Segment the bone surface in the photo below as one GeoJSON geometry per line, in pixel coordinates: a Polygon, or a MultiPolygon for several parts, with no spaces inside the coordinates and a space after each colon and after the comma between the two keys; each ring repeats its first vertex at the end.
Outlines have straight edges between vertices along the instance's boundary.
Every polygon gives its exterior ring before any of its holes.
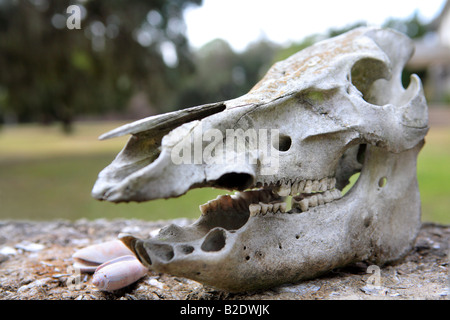
{"type": "Polygon", "coordinates": [[[416,160],[428,129],[427,107],[420,79],[413,74],[406,89],[401,84],[402,69],[413,54],[413,42],[404,35],[390,29],[358,28],[340,36],[317,43],[274,65],[260,82],[246,95],[227,101],[182,110],[174,113],[143,119],[107,133],[102,138],[131,134],[129,142],[109,166],[100,173],[91,193],[96,199],[117,202],[140,201],[181,196],[192,188],[213,187],[239,192],[221,197],[200,206],[201,216],[194,224],[183,228],[172,225],[162,229],[158,235],[149,239],[138,239],[128,235],[121,238],[143,265],[151,270],[189,278],[227,291],[245,291],[271,287],[310,278],[357,261],[366,261],[379,265],[400,259],[409,251],[420,227],[420,198],[416,175],[416,160]],[[359,172],[359,179],[345,195],[341,193],[352,175],[359,172]]]}

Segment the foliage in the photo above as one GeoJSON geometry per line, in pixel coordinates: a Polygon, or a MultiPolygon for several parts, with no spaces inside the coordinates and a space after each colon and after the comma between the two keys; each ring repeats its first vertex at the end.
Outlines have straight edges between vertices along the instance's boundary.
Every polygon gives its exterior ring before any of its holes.
{"type": "Polygon", "coordinates": [[[383,27],[391,28],[401,32],[407,35],[411,38],[420,38],[424,36],[428,31],[428,25],[422,22],[419,17],[418,12],[415,12],[412,16],[406,19],[399,19],[391,18],[386,21],[383,25],[383,27]]]}
{"type": "Polygon", "coordinates": [[[109,0],[75,1],[85,13],[80,29],[70,29],[66,27],[67,7],[74,2],[67,0],[1,0],[0,5],[0,87],[0,115],[12,114],[20,121],[40,121],[46,123],[56,120],[62,121],[67,129],[75,116],[79,114],[99,113],[122,109],[133,93],[144,91],[161,113],[170,102],[170,89],[179,85],[177,81],[183,74],[193,71],[185,36],[182,12],[188,4],[200,4],[202,0],[109,0]],[[164,48],[176,50],[176,61],[168,66],[162,53],[164,48]]]}
{"type": "Polygon", "coordinates": [[[195,55],[194,61],[196,68],[196,72],[186,79],[185,84],[180,93],[178,105],[185,107],[207,103],[228,100],[242,95],[246,93],[256,84],[269,68],[278,49],[278,47],[272,43],[263,40],[255,43],[249,46],[246,51],[240,54],[234,52],[228,43],[220,39],[216,39],[202,47],[195,55]]]}
{"type": "Polygon", "coordinates": [[[311,35],[299,42],[294,43],[287,47],[280,50],[275,57],[274,62],[283,60],[289,57],[297,52],[306,48],[323,39],[323,35],[311,35]]]}
{"type": "MultiPolygon", "coordinates": [[[[338,35],[365,24],[360,22],[338,28],[330,29],[327,33],[311,35],[287,47],[280,47],[266,40],[251,43],[243,53],[235,53],[228,43],[219,39],[212,41],[196,52],[191,51],[185,35],[183,12],[188,5],[201,5],[201,0],[0,0],[0,122],[40,122],[46,124],[56,121],[63,123],[66,131],[70,131],[74,119],[87,116],[104,117],[113,114],[131,114],[127,117],[132,119],[182,108],[234,98],[246,93],[254,86],[274,62],[282,60],[320,40],[338,35]],[[84,10],[80,30],[67,28],[66,23],[69,15],[66,11],[70,4],[75,4],[84,10]],[[145,110],[136,116],[129,113],[135,97],[139,98],[145,110]]],[[[422,36],[428,29],[416,15],[404,20],[389,19],[384,25],[406,33],[412,37],[422,36]]],[[[405,85],[409,74],[405,71],[405,85]]]]}

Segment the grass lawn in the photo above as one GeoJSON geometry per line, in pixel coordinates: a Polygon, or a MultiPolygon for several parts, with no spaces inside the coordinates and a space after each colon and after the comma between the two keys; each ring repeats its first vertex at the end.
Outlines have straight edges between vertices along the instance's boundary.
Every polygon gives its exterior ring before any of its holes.
{"type": "MultiPolygon", "coordinates": [[[[93,219],[100,218],[134,218],[151,220],[170,219],[180,217],[197,218],[200,214],[198,206],[226,192],[222,190],[204,189],[192,190],[180,198],[165,200],[159,200],[142,203],[116,204],[96,201],[89,194],[100,170],[110,163],[126,142],[128,137],[119,138],[98,142],[97,137],[101,134],[120,125],[122,123],[81,123],[76,125],[74,134],[70,136],[63,135],[58,127],[42,127],[31,125],[12,127],[4,127],[0,132],[0,219],[29,219],[38,220],[61,219],[75,220],[81,218],[93,219]]],[[[418,161],[418,175],[422,201],[423,220],[450,224],[450,128],[444,127],[431,128],[418,161]]]]}
{"type": "Polygon", "coordinates": [[[438,222],[446,224],[450,224],[450,127],[437,127],[431,128],[426,138],[426,143],[418,158],[417,171],[422,203],[422,220],[438,222]]]}
{"type": "Polygon", "coordinates": [[[82,218],[92,219],[101,218],[134,218],[151,220],[168,219],[181,217],[196,218],[201,214],[197,206],[214,198],[219,194],[223,194],[224,190],[204,189],[193,190],[184,196],[174,199],[153,201],[142,203],[117,204],[97,201],[91,197],[90,192],[99,172],[111,162],[127,141],[128,137],[119,138],[98,142],[97,137],[101,134],[122,124],[120,123],[83,123],[77,125],[74,135],[67,136],[62,134],[59,127],[42,127],[31,125],[4,128],[0,133],[0,219],[29,219],[36,220],[65,219],[74,220],[82,218]]]}

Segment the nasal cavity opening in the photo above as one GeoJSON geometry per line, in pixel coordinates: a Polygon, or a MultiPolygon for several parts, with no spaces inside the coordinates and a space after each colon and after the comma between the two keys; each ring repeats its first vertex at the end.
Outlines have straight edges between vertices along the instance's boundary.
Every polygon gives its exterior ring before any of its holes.
{"type": "Polygon", "coordinates": [[[219,251],[225,246],[226,242],[226,232],[224,229],[220,228],[215,228],[209,232],[201,246],[201,250],[208,252],[214,252],[219,251]]]}
{"type": "Polygon", "coordinates": [[[243,173],[228,173],[223,175],[215,182],[214,186],[220,188],[231,190],[236,190],[241,191],[245,190],[249,188],[253,185],[253,176],[249,174],[243,173]]]}

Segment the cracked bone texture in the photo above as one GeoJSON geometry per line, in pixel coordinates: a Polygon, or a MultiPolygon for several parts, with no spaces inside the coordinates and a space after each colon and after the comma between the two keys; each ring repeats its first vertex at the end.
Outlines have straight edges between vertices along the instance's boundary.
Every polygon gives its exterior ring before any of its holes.
{"type": "MultiPolygon", "coordinates": [[[[213,187],[241,191],[233,195],[221,196],[199,207],[202,215],[194,224],[183,228],[172,225],[163,228],[157,236],[146,240],[124,235],[121,239],[149,269],[189,278],[227,291],[249,291],[314,277],[336,268],[359,261],[367,261],[379,265],[397,260],[409,251],[420,227],[420,198],[416,176],[416,160],[428,129],[427,107],[420,79],[413,75],[407,88],[403,88],[401,81],[402,70],[413,53],[413,42],[404,35],[389,29],[359,28],[337,37],[320,42],[274,65],[260,82],[247,94],[232,100],[191,108],[140,120],[107,133],[102,138],[131,134],[129,142],[112,163],[100,173],[92,192],[95,198],[114,202],[140,201],[181,196],[192,188],[213,187]],[[195,150],[195,142],[200,143],[200,150],[205,151],[225,141],[227,129],[239,129],[242,136],[252,130],[277,130],[280,135],[270,136],[248,152],[247,163],[203,161],[193,163],[173,163],[173,150],[195,150]],[[358,182],[344,195],[340,194],[350,177],[360,171],[358,182]],[[197,139],[205,132],[221,133],[222,140],[197,139]],[[274,171],[267,152],[278,157],[274,171]]],[[[241,148],[226,150],[236,157],[243,155],[241,148]]]]}

